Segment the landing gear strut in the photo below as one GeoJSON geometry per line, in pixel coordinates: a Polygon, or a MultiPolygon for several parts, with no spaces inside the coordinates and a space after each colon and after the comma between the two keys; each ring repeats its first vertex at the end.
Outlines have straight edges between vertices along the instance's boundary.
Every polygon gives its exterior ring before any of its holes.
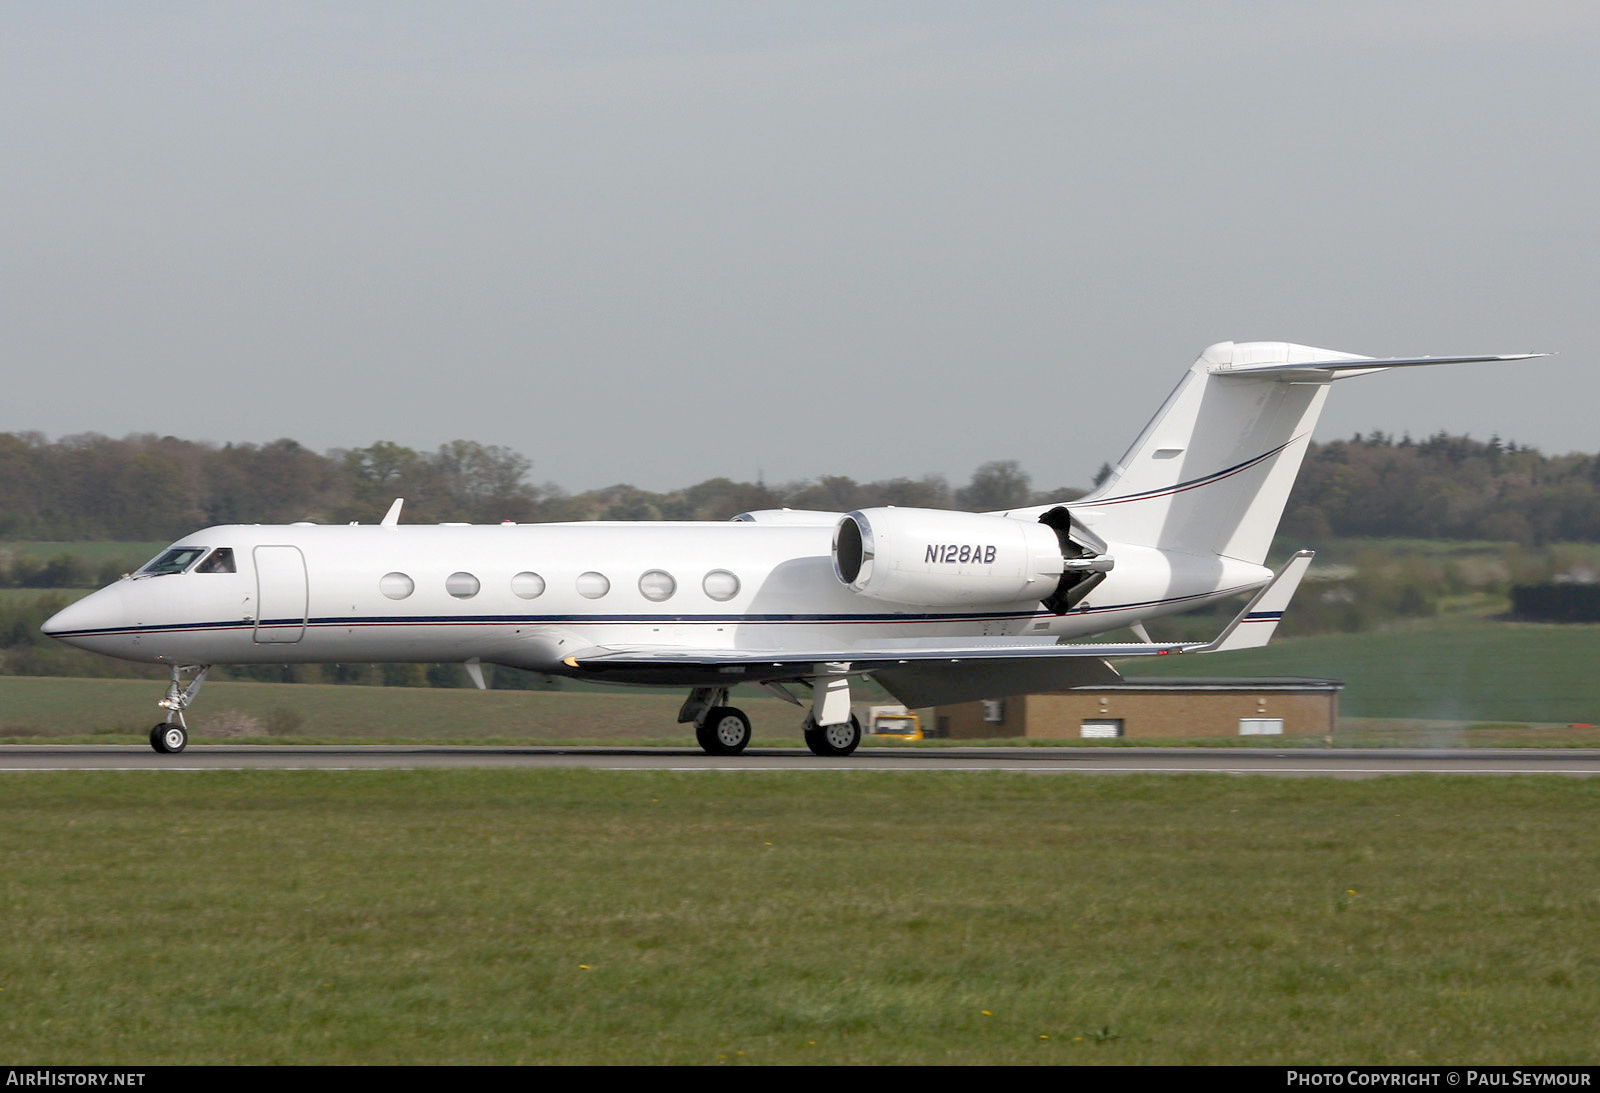
{"type": "Polygon", "coordinates": [[[153,727],[149,737],[152,748],[159,753],[175,754],[183,751],[187,745],[187,727],[182,713],[195,698],[209,670],[210,665],[174,665],[171,671],[171,678],[166,696],[157,705],[169,711],[167,720],[153,727]],[[193,678],[185,686],[184,677],[191,674],[193,678]]]}
{"type": "Polygon", "coordinates": [[[802,725],[806,745],[816,755],[823,757],[846,757],[856,750],[862,736],[860,722],[851,711],[849,667],[846,663],[824,665],[831,673],[814,680],[812,709],[802,725]]]}

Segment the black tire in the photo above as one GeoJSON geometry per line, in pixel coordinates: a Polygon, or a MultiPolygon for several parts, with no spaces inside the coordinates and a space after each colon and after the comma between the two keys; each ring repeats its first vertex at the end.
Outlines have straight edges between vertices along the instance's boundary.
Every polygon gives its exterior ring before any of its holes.
{"type": "Polygon", "coordinates": [[[751,727],[747,716],[735,707],[713,707],[708,711],[704,720],[696,725],[696,739],[703,751],[711,755],[738,755],[748,746],[751,736],[751,727]]]}
{"type": "Polygon", "coordinates": [[[151,731],[150,742],[153,749],[161,754],[176,754],[182,752],[187,745],[187,733],[183,726],[170,722],[155,725],[151,731]]]}
{"type": "Polygon", "coordinates": [[[814,754],[823,757],[843,757],[852,754],[860,744],[862,735],[860,722],[853,713],[848,722],[825,726],[818,726],[809,715],[804,724],[804,735],[807,746],[814,754]]]}

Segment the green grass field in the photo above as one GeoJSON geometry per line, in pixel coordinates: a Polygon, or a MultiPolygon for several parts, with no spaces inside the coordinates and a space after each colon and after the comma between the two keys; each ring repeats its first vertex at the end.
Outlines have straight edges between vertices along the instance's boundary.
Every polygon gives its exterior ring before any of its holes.
{"type": "Polygon", "coordinates": [[[31,604],[48,597],[62,606],[72,603],[95,590],[90,588],[54,589],[20,588],[0,588],[0,604],[13,604],[18,605],[31,604]]]}
{"type": "MultiPolygon", "coordinates": [[[[1600,626],[1450,620],[1363,634],[1280,640],[1265,648],[1241,653],[1122,661],[1120,668],[1133,679],[1141,675],[1311,676],[1343,679],[1341,743],[1595,746],[1595,732],[1565,726],[1600,723],[1600,626]]],[[[675,722],[683,693],[613,688],[483,692],[443,689],[210,682],[191,712],[196,741],[554,743],[689,743],[693,735],[675,722]]],[[[0,739],[140,742],[159,714],[154,704],[164,690],[164,674],[152,668],[145,680],[0,676],[0,739]]],[[[751,715],[758,744],[796,746],[801,710],[756,692],[739,690],[735,701],[751,715]]]]}
{"type": "Polygon", "coordinates": [[[0,1042],[8,1058],[33,1064],[282,1063],[1591,1063],[1600,1051],[1600,953],[1595,950],[1600,783],[1590,779],[1397,777],[1362,782],[1212,777],[438,771],[19,774],[0,776],[0,1042]]]}
{"type": "MultiPolygon", "coordinates": [[[[693,744],[693,728],[676,723],[685,693],[614,688],[550,691],[486,690],[233,682],[207,682],[188,717],[196,743],[393,743],[444,742],[490,744],[693,744]]],[[[152,672],[150,680],[0,677],[0,738],[13,742],[63,742],[142,743],[163,713],[155,704],[165,691],[165,673],[152,672]]],[[[751,695],[738,699],[753,721],[756,745],[799,746],[801,710],[779,700],[751,695]]]]}
{"type": "Polygon", "coordinates": [[[168,541],[73,541],[63,542],[16,540],[0,542],[0,549],[40,561],[45,561],[61,554],[75,555],[94,565],[112,559],[139,559],[133,564],[138,565],[151,559],[167,545],[168,541]]]}
{"type": "Polygon", "coordinates": [[[1341,698],[1341,713],[1353,717],[1414,718],[1445,722],[1496,721],[1547,723],[1600,722],[1600,624],[1527,624],[1473,620],[1454,620],[1392,627],[1378,632],[1277,640],[1262,649],[1197,657],[1149,658],[1120,665],[1126,675],[1305,676],[1343,679],[1347,686],[1341,698]]]}

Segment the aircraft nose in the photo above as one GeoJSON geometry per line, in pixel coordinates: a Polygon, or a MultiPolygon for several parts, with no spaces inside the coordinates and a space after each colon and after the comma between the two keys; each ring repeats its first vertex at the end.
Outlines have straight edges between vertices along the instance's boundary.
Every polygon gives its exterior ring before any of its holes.
{"type": "Polygon", "coordinates": [[[126,624],[126,612],[123,594],[117,586],[111,586],[93,593],[69,605],[53,615],[41,625],[41,632],[71,645],[81,646],[126,624]]]}

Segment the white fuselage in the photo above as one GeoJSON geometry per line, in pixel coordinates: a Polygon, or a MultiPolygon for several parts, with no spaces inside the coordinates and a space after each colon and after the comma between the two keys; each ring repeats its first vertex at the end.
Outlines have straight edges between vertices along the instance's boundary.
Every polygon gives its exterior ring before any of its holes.
{"type": "Polygon", "coordinates": [[[1112,543],[1115,568],[1087,599],[1062,616],[1050,613],[1037,599],[939,608],[887,603],[850,590],[835,573],[831,551],[834,526],[733,522],[401,526],[231,525],[205,529],[173,545],[232,549],[234,572],[190,571],[124,579],[77,602],[50,620],[48,632],[72,644],[124,659],[174,664],[326,662],[459,662],[473,659],[563,673],[563,657],[582,648],[612,645],[750,650],[932,644],[958,639],[1047,642],[1100,633],[1260,587],[1271,571],[1249,562],[1112,543]]]}

